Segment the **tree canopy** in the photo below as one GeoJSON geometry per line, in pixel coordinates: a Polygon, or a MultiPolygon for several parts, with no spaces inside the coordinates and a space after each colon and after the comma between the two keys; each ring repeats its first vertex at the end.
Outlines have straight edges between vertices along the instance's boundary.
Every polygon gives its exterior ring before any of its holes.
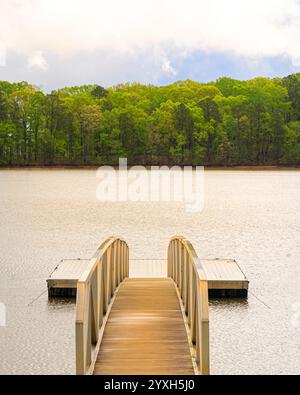
{"type": "Polygon", "coordinates": [[[47,94],[35,86],[25,82],[15,83],[0,81],[0,165],[86,165],[117,164],[120,157],[127,157],[130,164],[163,164],[220,166],[243,165],[300,165],[300,74],[294,74],[282,79],[257,78],[245,82],[225,77],[213,82],[204,84],[188,80],[161,87],[132,83],[122,84],[106,89],[98,85],[88,85],[64,88],[47,94]]]}

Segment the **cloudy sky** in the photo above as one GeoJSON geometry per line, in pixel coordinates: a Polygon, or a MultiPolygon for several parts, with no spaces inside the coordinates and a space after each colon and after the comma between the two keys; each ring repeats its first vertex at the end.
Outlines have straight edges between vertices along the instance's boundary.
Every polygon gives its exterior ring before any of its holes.
{"type": "Polygon", "coordinates": [[[224,75],[244,79],[260,75],[275,77],[300,71],[300,0],[0,0],[0,80],[18,81],[26,80],[41,86],[48,91],[62,86],[95,83],[107,86],[122,82],[133,81],[163,85],[177,80],[189,78],[200,81],[209,81],[224,75]]]}

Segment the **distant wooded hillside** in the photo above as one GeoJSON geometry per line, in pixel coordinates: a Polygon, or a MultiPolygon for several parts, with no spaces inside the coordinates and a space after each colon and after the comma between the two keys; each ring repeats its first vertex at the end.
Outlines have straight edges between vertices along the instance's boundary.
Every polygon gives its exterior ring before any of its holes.
{"type": "Polygon", "coordinates": [[[117,164],[120,157],[127,157],[131,164],[149,164],[239,165],[300,165],[300,74],[281,79],[256,78],[245,82],[224,77],[212,83],[204,84],[188,80],[162,87],[146,86],[137,83],[121,84],[108,89],[96,85],[65,88],[46,94],[36,87],[25,82],[18,83],[0,82],[0,165],[86,165],[117,164]]]}

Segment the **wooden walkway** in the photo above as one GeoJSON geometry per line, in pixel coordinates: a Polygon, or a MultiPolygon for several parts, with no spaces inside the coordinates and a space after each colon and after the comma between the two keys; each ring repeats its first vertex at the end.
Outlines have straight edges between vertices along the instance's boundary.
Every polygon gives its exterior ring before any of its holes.
{"type": "MultiPolygon", "coordinates": [[[[211,260],[202,260],[202,264],[208,281],[209,297],[218,297],[222,298],[227,297],[236,297],[247,298],[249,282],[236,261],[229,259],[215,259],[211,260]]],[[[88,265],[89,260],[76,259],[78,260],[62,260],[51,274],[47,280],[48,292],[49,298],[62,297],[75,297],[78,281],[88,265]]],[[[164,278],[168,277],[167,272],[167,259],[130,260],[129,266],[130,270],[129,276],[132,278],[164,278]]]]}
{"type": "Polygon", "coordinates": [[[145,375],[155,374],[170,375],[195,375],[186,329],[180,304],[174,282],[169,278],[161,279],[131,279],[127,278],[120,286],[108,318],[100,348],[94,368],[94,375],[134,375],[138,374],[145,375]]]}
{"type": "MultiPolygon", "coordinates": [[[[129,246],[122,238],[112,237],[102,244],[86,267],[77,283],[75,336],[76,340],[76,374],[81,375],[177,375],[191,375],[195,374],[208,375],[210,369],[209,350],[208,282],[202,265],[191,243],[181,236],[175,236],[170,241],[167,253],[167,272],[165,278],[131,278],[129,267],[129,246]]],[[[61,277],[56,270],[56,277],[61,277]]]]}

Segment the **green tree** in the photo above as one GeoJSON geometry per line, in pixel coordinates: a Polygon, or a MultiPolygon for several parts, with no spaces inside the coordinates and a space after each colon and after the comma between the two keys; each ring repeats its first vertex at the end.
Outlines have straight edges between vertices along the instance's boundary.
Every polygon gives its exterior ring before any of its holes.
{"type": "Polygon", "coordinates": [[[95,84],[63,88],[46,95],[38,88],[25,82],[13,83],[0,80],[0,164],[87,164],[102,163],[117,164],[120,156],[128,156],[130,163],[151,164],[183,164],[188,163],[209,165],[276,164],[299,165],[300,80],[300,73],[281,79],[256,78],[248,81],[240,81],[225,77],[213,82],[205,84],[189,80],[176,82],[167,86],[159,87],[134,83],[120,84],[107,89],[95,84]]]}
{"type": "Polygon", "coordinates": [[[174,115],[176,128],[179,132],[179,136],[177,138],[177,147],[179,143],[182,150],[182,160],[184,163],[185,153],[185,149],[186,149],[189,157],[192,158],[194,151],[194,121],[190,109],[185,105],[181,103],[175,109],[174,115]]]}
{"type": "Polygon", "coordinates": [[[285,126],[286,130],[285,139],[282,152],[281,163],[287,165],[300,165],[300,121],[294,121],[285,126]]]}
{"type": "Polygon", "coordinates": [[[100,131],[101,111],[99,106],[95,105],[86,105],[81,108],[79,113],[80,125],[81,137],[82,155],[82,159],[84,164],[96,162],[95,161],[97,135],[100,131]]]}
{"type": "Polygon", "coordinates": [[[109,94],[108,93],[102,86],[98,85],[97,84],[93,90],[92,89],[91,95],[96,99],[100,99],[105,97],[109,94]]]}
{"type": "Polygon", "coordinates": [[[286,88],[288,92],[288,96],[291,103],[291,110],[288,117],[288,121],[300,121],[300,74],[293,74],[295,75],[290,75],[282,80],[282,85],[286,88]]]}

